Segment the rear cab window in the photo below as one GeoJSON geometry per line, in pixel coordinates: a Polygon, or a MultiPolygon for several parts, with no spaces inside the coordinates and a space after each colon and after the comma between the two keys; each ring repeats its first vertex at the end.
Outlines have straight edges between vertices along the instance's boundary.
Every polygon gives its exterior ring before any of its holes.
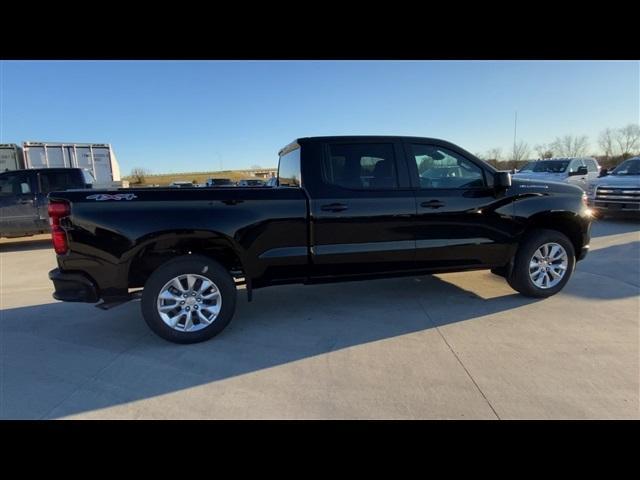
{"type": "Polygon", "coordinates": [[[85,178],[80,170],[69,170],[67,171],[62,171],[40,172],[40,179],[41,193],[47,194],[53,191],[61,191],[71,189],[80,189],[85,187],[85,178]]]}

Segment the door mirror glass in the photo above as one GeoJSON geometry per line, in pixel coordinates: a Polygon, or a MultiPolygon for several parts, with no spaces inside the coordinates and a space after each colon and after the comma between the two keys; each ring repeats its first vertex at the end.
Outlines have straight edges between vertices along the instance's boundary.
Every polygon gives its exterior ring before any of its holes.
{"type": "Polygon", "coordinates": [[[494,180],[494,186],[497,188],[509,188],[512,184],[511,173],[507,171],[500,171],[495,173],[494,180]]]}
{"type": "Polygon", "coordinates": [[[588,170],[586,166],[579,166],[576,171],[572,172],[569,173],[570,177],[572,175],[586,175],[588,174],[588,170]]]}
{"type": "Polygon", "coordinates": [[[22,194],[30,194],[31,192],[31,190],[28,183],[24,182],[20,184],[22,194]]]}

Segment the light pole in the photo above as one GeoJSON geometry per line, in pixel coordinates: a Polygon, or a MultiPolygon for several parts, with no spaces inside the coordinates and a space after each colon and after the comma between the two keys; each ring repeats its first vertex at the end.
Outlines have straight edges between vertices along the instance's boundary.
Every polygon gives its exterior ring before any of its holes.
{"type": "Polygon", "coordinates": [[[516,159],[516,144],[517,124],[517,109],[515,112],[514,127],[514,131],[513,150],[513,155],[515,161],[516,159]]]}

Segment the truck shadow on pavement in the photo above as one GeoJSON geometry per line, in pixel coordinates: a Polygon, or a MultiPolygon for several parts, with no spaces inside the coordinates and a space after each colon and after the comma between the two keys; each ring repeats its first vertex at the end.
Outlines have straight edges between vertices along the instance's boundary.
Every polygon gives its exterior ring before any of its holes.
{"type": "Polygon", "coordinates": [[[0,407],[0,418],[57,418],[158,396],[368,343],[428,330],[437,327],[523,307],[536,301],[519,295],[503,285],[503,280],[486,273],[482,278],[497,295],[487,299],[436,277],[404,278],[322,285],[313,287],[297,286],[275,287],[257,291],[253,302],[247,302],[245,292],[239,290],[237,312],[229,327],[217,337],[207,342],[191,345],[175,345],[160,339],[150,332],[142,319],[138,302],[133,302],[109,311],[101,311],[88,304],[56,303],[10,309],[0,312],[2,325],[3,397],[0,407]]]}

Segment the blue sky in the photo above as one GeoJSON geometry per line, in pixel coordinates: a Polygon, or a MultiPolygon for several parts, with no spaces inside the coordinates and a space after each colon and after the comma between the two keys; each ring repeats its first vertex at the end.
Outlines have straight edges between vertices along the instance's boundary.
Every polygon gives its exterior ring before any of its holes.
{"type": "Polygon", "coordinates": [[[355,134],[389,134],[427,136],[447,139],[473,152],[482,152],[500,146],[506,153],[513,141],[514,112],[518,110],[518,136],[532,147],[566,134],[589,135],[591,150],[597,152],[597,135],[602,129],[640,122],[640,62],[601,61],[597,62],[463,61],[188,61],[2,61],[0,68],[0,143],[20,143],[26,140],[112,143],[124,175],[134,166],[144,166],[156,173],[244,168],[254,165],[276,166],[278,149],[300,136],[355,134]]]}

